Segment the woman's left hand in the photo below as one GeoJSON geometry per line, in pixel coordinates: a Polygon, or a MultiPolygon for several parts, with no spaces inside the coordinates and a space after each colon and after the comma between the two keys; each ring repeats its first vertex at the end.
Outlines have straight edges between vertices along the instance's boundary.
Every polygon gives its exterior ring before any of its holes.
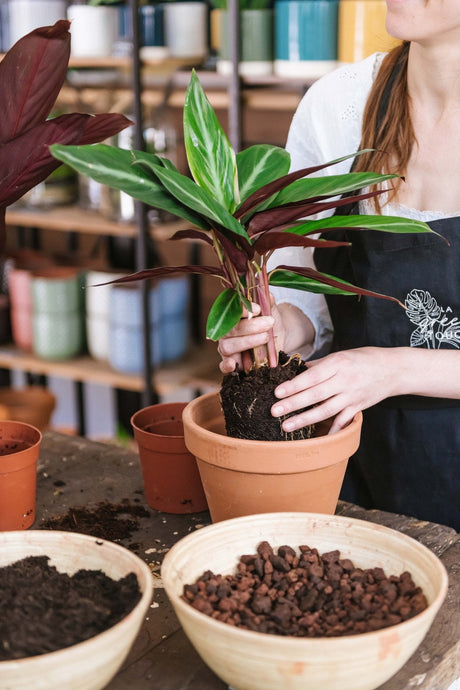
{"type": "Polygon", "coordinates": [[[333,353],[321,359],[308,361],[308,369],[291,380],[283,383],[275,389],[275,395],[280,399],[272,407],[272,413],[276,418],[310,406],[314,407],[284,421],[282,426],[285,431],[292,431],[331,418],[335,418],[329,432],[334,433],[350,423],[358,411],[365,409],[388,397],[397,394],[397,361],[394,350],[374,347],[365,347],[333,353]]]}

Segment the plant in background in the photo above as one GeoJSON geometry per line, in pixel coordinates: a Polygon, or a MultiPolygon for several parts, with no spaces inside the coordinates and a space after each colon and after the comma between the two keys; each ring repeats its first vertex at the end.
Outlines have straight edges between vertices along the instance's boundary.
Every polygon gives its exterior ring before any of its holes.
{"type": "Polygon", "coordinates": [[[79,113],[66,114],[47,120],[65,80],[70,52],[70,22],[62,19],[53,26],[37,28],[19,40],[6,54],[0,64],[1,103],[0,136],[0,237],[2,246],[5,238],[5,211],[6,207],[21,198],[24,194],[49,176],[61,164],[50,154],[49,145],[56,142],[64,144],[89,144],[101,141],[119,132],[131,123],[125,116],[117,114],[102,114],[93,116],[79,113]]]}
{"type": "MultiPolygon", "coordinates": [[[[262,314],[270,314],[270,286],[279,286],[319,293],[378,297],[398,301],[391,297],[368,291],[312,269],[281,265],[269,271],[266,264],[276,249],[290,246],[324,248],[349,245],[311,236],[340,228],[377,230],[396,233],[431,232],[425,223],[395,217],[376,215],[335,216],[314,220],[307,217],[350,203],[342,195],[373,187],[398,176],[373,173],[351,173],[321,177],[309,177],[313,173],[356,154],[317,166],[289,173],[290,156],[284,149],[269,145],[256,145],[235,154],[194,72],[187,90],[184,111],[184,138],[188,164],[193,179],[180,173],[168,159],[139,151],[129,151],[104,145],[86,146],[53,145],[50,150],[58,159],[97,181],[123,191],[141,201],[185,219],[193,228],[177,232],[172,238],[205,242],[213,248],[216,261],[215,265],[163,266],[144,270],[123,278],[119,282],[157,278],[174,273],[195,273],[214,276],[221,282],[222,290],[211,307],[207,320],[206,337],[217,341],[240,321],[244,307],[250,311],[252,301],[260,305],[262,314]]],[[[279,368],[276,344],[273,335],[267,346],[244,354],[244,375],[251,376],[253,372],[279,368]]],[[[364,191],[354,197],[357,201],[375,196],[382,191],[364,191]]],[[[277,385],[269,373],[271,390],[277,385]]]]}
{"type": "Polygon", "coordinates": [[[110,5],[118,5],[122,4],[120,0],[88,0],[87,4],[91,6],[110,5]]]}

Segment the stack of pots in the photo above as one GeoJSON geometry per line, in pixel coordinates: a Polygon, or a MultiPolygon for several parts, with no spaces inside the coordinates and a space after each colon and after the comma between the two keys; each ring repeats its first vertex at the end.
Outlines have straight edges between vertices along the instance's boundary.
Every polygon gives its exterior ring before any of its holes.
{"type": "Polygon", "coordinates": [[[82,272],[76,268],[54,266],[34,273],[31,281],[33,310],[33,349],[36,355],[45,359],[67,359],[78,355],[82,350],[85,343],[84,332],[84,321],[82,272]]]}
{"type": "MultiPolygon", "coordinates": [[[[188,317],[189,285],[186,277],[164,279],[149,287],[148,304],[150,331],[151,365],[154,366],[180,358],[186,351],[188,344],[188,317]]],[[[109,362],[113,368],[124,373],[139,374],[143,371],[144,353],[142,303],[142,293],[138,284],[120,284],[112,286],[109,295],[109,362]]]]}
{"type": "Polygon", "coordinates": [[[100,271],[92,270],[87,272],[85,281],[86,327],[86,334],[88,350],[91,356],[100,361],[108,361],[110,352],[110,336],[109,325],[110,303],[110,293],[113,287],[109,282],[120,277],[125,274],[106,271],[100,271]]]}
{"type": "Polygon", "coordinates": [[[287,77],[296,77],[317,78],[337,67],[337,43],[339,0],[275,0],[275,54],[274,71],[278,76],[287,77]]]}
{"type": "Polygon", "coordinates": [[[32,290],[31,286],[33,271],[52,266],[52,260],[38,252],[30,250],[22,250],[17,256],[11,257],[12,264],[7,273],[8,294],[9,296],[12,339],[16,346],[27,351],[33,351],[33,336],[32,325],[33,313],[32,290]]]}
{"type": "Polygon", "coordinates": [[[8,287],[11,306],[11,315],[12,335],[14,343],[23,350],[30,351],[42,358],[60,360],[73,357],[82,352],[85,343],[84,332],[84,310],[82,282],[83,274],[80,269],[72,267],[62,267],[53,265],[51,261],[38,256],[27,258],[24,262],[19,261],[8,273],[8,287]]]}

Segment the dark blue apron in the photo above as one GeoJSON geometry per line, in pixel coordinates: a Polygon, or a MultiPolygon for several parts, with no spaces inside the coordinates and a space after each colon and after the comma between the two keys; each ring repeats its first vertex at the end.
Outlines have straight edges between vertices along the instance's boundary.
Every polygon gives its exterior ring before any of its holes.
{"type": "MultiPolygon", "coordinates": [[[[327,300],[335,332],[334,349],[339,350],[366,346],[389,347],[411,346],[433,349],[460,349],[460,218],[448,218],[429,223],[430,227],[449,241],[450,247],[439,237],[429,234],[413,234],[396,235],[374,231],[335,231],[324,236],[328,239],[346,238],[353,243],[351,248],[323,249],[314,253],[317,269],[338,276],[359,286],[396,297],[407,306],[407,311],[395,303],[375,298],[331,296],[327,300]]],[[[460,531],[460,400],[441,399],[416,396],[401,396],[388,399],[363,412],[364,420],[359,450],[350,460],[341,497],[367,508],[376,508],[453,526],[460,531]]]]}

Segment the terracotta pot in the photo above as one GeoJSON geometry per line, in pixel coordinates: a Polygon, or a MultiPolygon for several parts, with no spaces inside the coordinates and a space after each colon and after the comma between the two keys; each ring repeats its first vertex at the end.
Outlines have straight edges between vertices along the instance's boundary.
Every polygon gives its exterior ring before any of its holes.
{"type": "Polygon", "coordinates": [[[186,446],[195,456],[213,522],[255,513],[297,511],[334,514],[348,460],[358,447],[363,414],[358,413],[350,425],[336,434],[319,436],[311,439],[291,441],[266,441],[237,439],[226,436],[223,415],[221,409],[219,393],[208,393],[190,402],[183,413],[184,434],[186,446]]]}
{"type": "Polygon", "coordinates": [[[49,427],[51,416],[56,406],[56,399],[52,392],[45,388],[40,386],[31,386],[22,389],[10,388],[4,388],[0,389],[0,405],[7,409],[7,419],[18,421],[33,425],[42,431],[49,427]]]}
{"type": "Polygon", "coordinates": [[[203,511],[208,508],[195,459],[185,446],[182,419],[182,412],[188,403],[182,402],[154,404],[137,411],[130,419],[138,446],[143,478],[145,499],[152,508],[169,513],[184,514],[203,511]]]}
{"type": "Polygon", "coordinates": [[[36,468],[42,436],[40,431],[31,425],[16,421],[0,421],[0,531],[28,529],[35,520],[36,490],[36,468]]]}

